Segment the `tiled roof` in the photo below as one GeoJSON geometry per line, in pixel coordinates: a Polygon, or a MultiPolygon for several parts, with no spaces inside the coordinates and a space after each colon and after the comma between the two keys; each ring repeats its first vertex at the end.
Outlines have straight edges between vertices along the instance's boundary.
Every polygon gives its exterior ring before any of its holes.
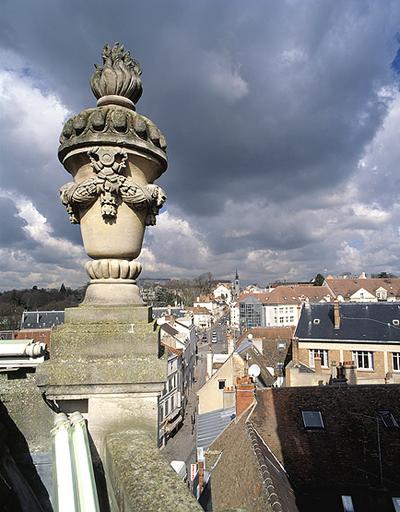
{"type": "Polygon", "coordinates": [[[254,454],[257,460],[267,500],[273,512],[298,512],[295,496],[287,475],[282,465],[277,460],[271,451],[260,436],[250,421],[246,423],[247,434],[250,438],[254,454]]]}
{"type": "Polygon", "coordinates": [[[267,296],[269,296],[270,292],[266,293],[264,292],[260,293],[256,292],[242,292],[237,299],[237,303],[242,301],[250,298],[250,297],[255,299],[261,302],[265,301],[267,296]]]}
{"type": "Polygon", "coordinates": [[[178,356],[182,355],[183,351],[183,349],[178,349],[169,344],[165,341],[161,341],[162,346],[163,344],[167,349],[167,351],[173,354],[178,356]]]}
{"type": "Polygon", "coordinates": [[[160,326],[160,330],[161,329],[171,336],[175,336],[179,334],[179,331],[177,330],[169,324],[168,323],[164,323],[160,326]]]}
{"type": "Polygon", "coordinates": [[[295,338],[302,339],[349,341],[365,342],[369,341],[386,343],[391,342],[400,343],[400,306],[400,302],[371,302],[367,303],[347,302],[341,302],[339,306],[340,318],[340,327],[335,330],[333,320],[333,303],[308,304],[303,309],[295,334],[295,338]],[[394,325],[393,320],[398,321],[399,325],[394,325]]]}
{"type": "Polygon", "coordinates": [[[251,424],[251,411],[248,410],[239,418],[230,424],[211,446],[206,458],[207,467],[211,468],[211,487],[213,507],[217,510],[247,510],[255,512],[298,512],[295,502],[294,493],[285,470],[265,444],[251,424]]]}
{"type": "Polygon", "coordinates": [[[398,470],[398,461],[400,457],[399,429],[386,428],[380,419],[378,411],[390,411],[396,419],[400,417],[400,385],[362,385],[341,387],[327,386],[274,388],[258,390],[256,394],[257,404],[251,417],[251,422],[262,440],[285,468],[296,495],[296,500],[300,509],[312,512],[342,510],[341,495],[352,495],[355,510],[372,511],[391,510],[391,496],[397,496],[400,489],[400,476],[398,470]],[[324,427],[321,431],[311,431],[304,428],[301,410],[321,411],[324,427]]]}
{"type": "Polygon", "coordinates": [[[266,305],[300,304],[306,301],[313,302],[319,302],[323,300],[328,296],[333,299],[334,297],[327,287],[304,285],[288,285],[290,286],[281,285],[269,292],[265,293],[253,293],[241,294],[238,299],[238,302],[249,300],[256,300],[266,305]]]}
{"type": "Polygon", "coordinates": [[[362,288],[374,295],[376,295],[376,290],[381,287],[387,291],[388,297],[400,297],[400,278],[365,278],[357,279],[345,278],[347,279],[339,278],[327,278],[325,282],[327,286],[336,296],[341,295],[343,298],[348,299],[356,292],[362,288]]]}
{"type": "Polygon", "coordinates": [[[197,307],[188,307],[187,310],[191,312],[195,315],[211,315],[211,314],[210,310],[205,307],[199,306],[195,306],[197,307]]]}
{"type": "Polygon", "coordinates": [[[246,330],[240,337],[238,340],[238,343],[247,338],[250,333],[254,339],[269,339],[276,340],[280,339],[284,340],[288,340],[292,339],[294,331],[294,326],[286,326],[284,327],[257,327],[246,330]]]}
{"type": "Polygon", "coordinates": [[[64,311],[26,311],[22,314],[21,325],[20,329],[39,329],[50,328],[64,323],[64,311]]]}
{"type": "Polygon", "coordinates": [[[325,299],[326,296],[334,297],[332,295],[326,287],[301,285],[296,286],[292,285],[290,286],[279,286],[270,292],[265,299],[265,304],[300,304],[308,299],[309,302],[319,302],[325,299]]]}

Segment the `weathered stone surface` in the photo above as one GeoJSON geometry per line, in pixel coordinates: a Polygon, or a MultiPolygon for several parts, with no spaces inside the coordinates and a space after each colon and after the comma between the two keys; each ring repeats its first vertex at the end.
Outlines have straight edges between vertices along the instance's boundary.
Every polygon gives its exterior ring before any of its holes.
{"type": "Polygon", "coordinates": [[[152,308],[147,306],[138,305],[130,306],[109,306],[105,307],[99,306],[85,306],[87,305],[65,309],[65,323],[82,323],[86,324],[91,323],[113,323],[117,322],[124,323],[148,323],[152,322],[152,308]]]}
{"type": "Polygon", "coordinates": [[[125,51],[124,47],[117,42],[111,48],[107,43],[104,47],[102,53],[103,65],[95,65],[96,70],[91,78],[91,87],[94,94],[99,99],[105,96],[112,95],[117,95],[129,99],[133,104],[137,102],[142,93],[142,86],[140,76],[142,72],[139,63],[131,56],[129,51],[125,51]]]}
{"type": "Polygon", "coordinates": [[[147,152],[159,161],[162,169],[166,168],[167,164],[166,151],[167,145],[165,137],[150,119],[128,108],[115,105],[106,106],[87,109],[67,121],[60,136],[59,159],[63,163],[71,148],[77,148],[88,145],[97,145],[116,143],[125,148],[130,148],[147,152]]]}
{"type": "MultiPolygon", "coordinates": [[[[86,386],[120,384],[159,383],[160,388],[166,377],[166,359],[160,357],[159,331],[157,325],[150,317],[150,307],[101,307],[79,306],[81,307],[66,309],[66,322],[54,330],[52,336],[51,358],[37,369],[36,379],[40,386],[86,386]]],[[[77,393],[72,387],[70,393],[77,393]]]]}
{"type": "Polygon", "coordinates": [[[104,463],[112,512],[117,511],[131,512],[141,510],[148,512],[184,512],[199,511],[203,510],[180,479],[162,456],[147,433],[142,430],[129,430],[110,434],[106,439],[104,463]]]}
{"type": "Polygon", "coordinates": [[[139,99],[142,91],[140,66],[120,44],[116,43],[113,47],[105,46],[103,50],[103,66],[97,66],[91,81],[92,90],[98,99],[97,106],[83,111],[66,122],[60,138],[59,159],[74,180],[60,188],[61,199],[66,208],[72,223],[80,224],[85,250],[90,257],[101,262],[85,265],[92,280],[83,303],[103,305],[142,304],[135,281],[141,270],[140,264],[132,261],[140,255],[146,226],[155,225],[157,216],[166,199],[165,191],[153,183],[166,169],[167,163],[165,138],[153,122],[136,112],[134,103],[139,99]],[[124,286],[114,278],[124,281],[124,286]]]}
{"type": "Polygon", "coordinates": [[[9,440],[14,447],[13,453],[25,453],[27,444],[31,453],[35,452],[46,453],[51,451],[50,431],[53,425],[53,412],[47,407],[35,382],[32,376],[28,374],[26,378],[15,378],[7,379],[7,374],[0,374],[0,423],[6,424],[8,435],[12,437],[9,440]]]}

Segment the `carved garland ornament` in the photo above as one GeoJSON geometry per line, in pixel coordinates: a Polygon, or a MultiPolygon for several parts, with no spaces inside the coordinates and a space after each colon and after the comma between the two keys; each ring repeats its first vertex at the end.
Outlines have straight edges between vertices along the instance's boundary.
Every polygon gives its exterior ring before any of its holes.
{"type": "Polygon", "coordinates": [[[66,207],[71,223],[76,224],[80,223],[79,207],[84,205],[91,204],[100,196],[101,211],[102,217],[106,221],[116,217],[118,206],[122,201],[135,210],[147,210],[145,226],[155,225],[157,216],[166,199],[166,194],[161,188],[153,184],[145,186],[139,185],[131,178],[121,174],[126,165],[127,156],[126,152],[120,149],[96,148],[88,152],[92,167],[96,175],[79,183],[70,182],[62,186],[60,190],[61,201],[66,207]]]}

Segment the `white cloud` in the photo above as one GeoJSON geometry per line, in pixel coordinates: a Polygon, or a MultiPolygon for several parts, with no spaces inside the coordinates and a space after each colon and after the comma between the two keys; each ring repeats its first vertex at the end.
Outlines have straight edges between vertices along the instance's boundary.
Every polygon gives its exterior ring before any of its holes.
{"type": "Polygon", "coordinates": [[[212,52],[207,52],[205,60],[205,67],[204,72],[214,92],[223,98],[232,101],[238,100],[248,95],[249,91],[248,83],[246,81],[240,74],[240,65],[232,63],[228,57],[212,52]]]}
{"type": "Polygon", "coordinates": [[[24,74],[22,70],[18,72],[2,70],[0,74],[0,118],[7,129],[8,136],[15,144],[19,143],[27,153],[31,152],[38,153],[44,157],[54,156],[54,146],[57,142],[57,135],[60,131],[62,122],[67,117],[68,111],[54,94],[45,94],[40,90],[31,77],[24,74]],[[54,141],[50,145],[49,141],[54,141]]]}

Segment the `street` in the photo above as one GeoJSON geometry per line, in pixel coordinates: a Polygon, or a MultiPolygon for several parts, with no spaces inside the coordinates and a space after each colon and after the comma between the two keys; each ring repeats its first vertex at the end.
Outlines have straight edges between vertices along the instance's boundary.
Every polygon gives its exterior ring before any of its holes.
{"type": "Polygon", "coordinates": [[[196,438],[197,416],[197,392],[203,385],[205,381],[206,371],[206,355],[210,348],[213,353],[227,353],[226,338],[226,326],[217,324],[206,330],[207,342],[202,342],[202,332],[198,338],[198,362],[195,371],[195,380],[189,393],[187,406],[183,423],[181,427],[174,436],[169,439],[166,445],[161,451],[169,462],[173,460],[181,460],[185,461],[189,476],[190,468],[190,464],[196,462],[196,438]],[[217,343],[211,343],[212,331],[217,332],[217,343]],[[195,414],[195,423],[193,426],[191,419],[194,412],[195,414]]]}

